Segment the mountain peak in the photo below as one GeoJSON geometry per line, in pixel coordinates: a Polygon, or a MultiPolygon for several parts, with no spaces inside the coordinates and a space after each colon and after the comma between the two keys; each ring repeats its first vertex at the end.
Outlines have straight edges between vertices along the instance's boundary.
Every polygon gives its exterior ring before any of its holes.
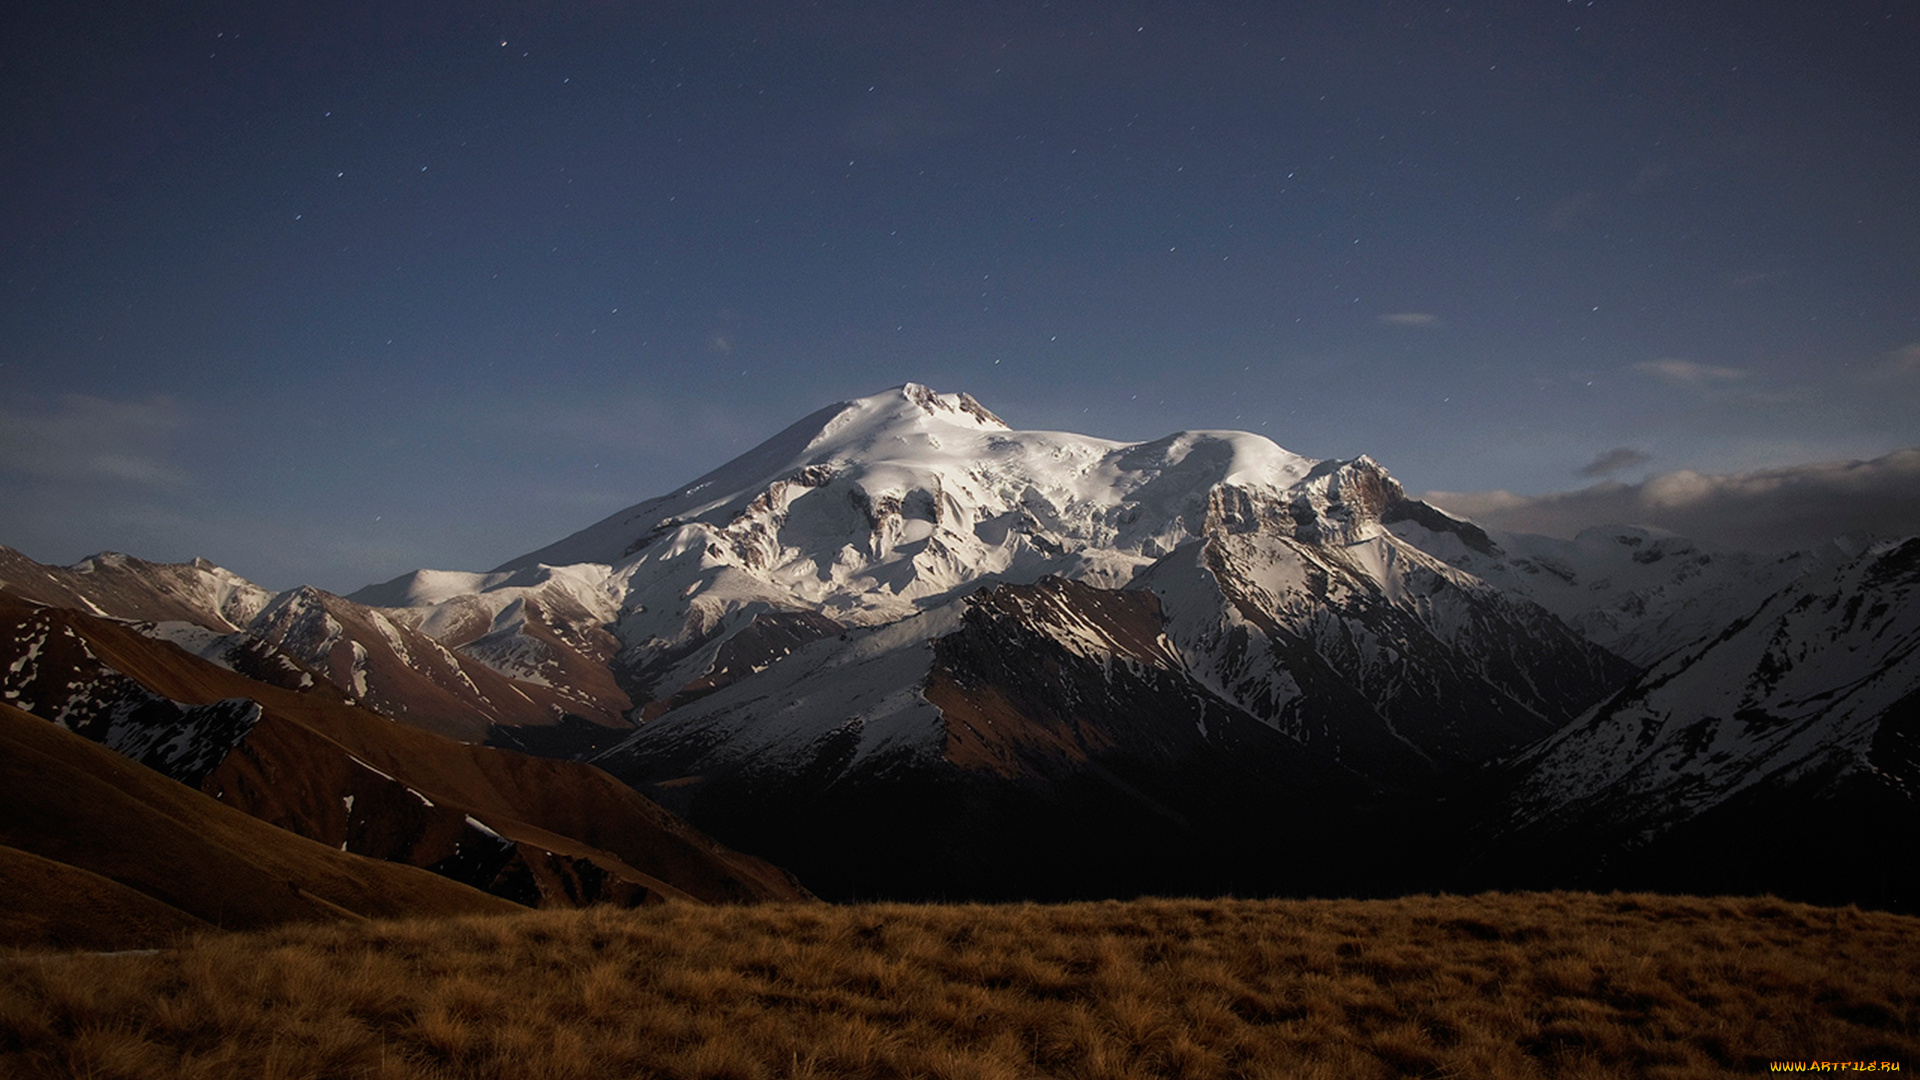
{"type": "Polygon", "coordinates": [[[941,393],[915,382],[818,410],[734,460],[665,495],[637,504],[550,546],[503,565],[499,570],[592,563],[626,568],[698,551],[703,573],[736,560],[782,597],[796,588],[818,604],[822,595],[884,595],[889,612],[912,593],[956,587],[973,574],[1092,572],[1075,560],[1082,551],[1121,581],[1132,566],[1199,533],[1207,517],[1211,490],[1225,485],[1271,501],[1300,482],[1316,464],[1257,435],[1239,431],[1184,431],[1145,443],[1126,443],[1066,432],[1016,431],[966,393],[941,393]]]}
{"type": "MultiPolygon", "coordinates": [[[[941,393],[921,384],[909,382],[880,393],[845,401],[830,409],[816,414],[787,430],[797,433],[811,427],[811,436],[803,452],[813,464],[836,453],[863,455],[889,443],[924,440],[930,435],[938,446],[938,431],[956,428],[973,432],[999,432],[1011,430],[1007,424],[966,393],[941,393]]],[[[803,464],[796,458],[790,465],[803,464]]]]}
{"type": "Polygon", "coordinates": [[[941,394],[919,383],[907,382],[894,390],[930,415],[951,420],[961,416],[976,426],[993,429],[1010,430],[1009,426],[970,395],[964,392],[941,394]]]}

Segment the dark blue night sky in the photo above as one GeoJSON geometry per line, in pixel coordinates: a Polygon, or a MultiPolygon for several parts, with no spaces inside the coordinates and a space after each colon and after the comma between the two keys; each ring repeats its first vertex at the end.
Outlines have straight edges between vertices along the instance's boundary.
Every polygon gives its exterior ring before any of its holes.
{"type": "Polygon", "coordinates": [[[1881,459],[1844,473],[1855,497],[1917,499],[1920,393],[1920,8],[1909,2],[1496,2],[1492,3],[928,4],[580,4],[42,5],[1,42],[0,542],[58,563],[107,547],[161,560],[203,555],[274,587],[308,581],[342,591],[419,566],[489,567],[698,474],[821,405],[910,380],[971,393],[1014,425],[1141,440],[1184,428],[1246,428],[1310,456],[1373,455],[1409,486],[1489,521],[1563,531],[1615,510],[1647,516],[1701,484],[1762,499],[1810,463],[1881,459]]]}

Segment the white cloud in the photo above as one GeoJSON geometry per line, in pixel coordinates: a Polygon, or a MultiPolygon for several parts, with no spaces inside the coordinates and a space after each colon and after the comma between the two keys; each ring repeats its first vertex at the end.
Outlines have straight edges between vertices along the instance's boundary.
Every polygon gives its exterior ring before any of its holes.
{"type": "Polygon", "coordinates": [[[1439,323],[1437,316],[1429,313],[1416,312],[1387,313],[1379,316],[1379,320],[1383,323],[1391,325],[1408,326],[1433,326],[1439,323]]]}
{"type": "Polygon", "coordinates": [[[1700,386],[1743,379],[1751,375],[1748,371],[1729,367],[1708,365],[1682,359],[1663,359],[1633,364],[1634,370],[1649,373],[1673,382],[1687,385],[1700,386]]]}
{"type": "Polygon", "coordinates": [[[1600,453],[1590,462],[1576,471],[1577,475],[1588,477],[1604,477],[1619,471],[1645,463],[1650,460],[1648,455],[1628,447],[1617,447],[1600,453]]]}
{"type": "Polygon", "coordinates": [[[179,488],[191,482],[187,474],[171,461],[172,442],[185,425],[183,410],[171,398],[157,397],[142,401],[113,401],[85,395],[64,395],[49,409],[0,408],[0,470],[35,478],[65,482],[118,482],[153,488],[179,488]]]}
{"type": "Polygon", "coordinates": [[[1493,529],[1570,536],[1590,526],[1625,523],[1654,525],[1703,541],[1752,550],[1777,550],[1812,546],[1851,532],[1887,536],[1920,535],[1920,447],[1913,446],[1867,461],[1824,462],[1730,474],[1707,474],[1685,469],[1658,474],[1638,484],[1606,482],[1569,492],[1526,497],[1505,491],[1427,493],[1427,500],[1493,529]]]}

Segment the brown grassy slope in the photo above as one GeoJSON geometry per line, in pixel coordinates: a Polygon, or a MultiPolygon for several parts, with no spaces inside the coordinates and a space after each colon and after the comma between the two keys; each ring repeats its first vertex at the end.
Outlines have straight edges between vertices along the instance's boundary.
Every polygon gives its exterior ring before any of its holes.
{"type": "Polygon", "coordinates": [[[258,935],[209,936],[162,956],[0,960],[0,1072],[19,1076],[497,1078],[1018,1077],[1614,1077],[1697,1078],[1765,1072],[1768,1060],[1875,1060],[1920,1067],[1920,919],[1780,902],[1582,894],[1495,894],[1374,901],[1141,901],[1057,906],[776,905],[530,913],[506,918],[299,928],[258,935]]]}
{"type": "Polygon", "coordinates": [[[0,846],[0,942],[15,946],[47,946],[77,949],[112,950],[177,942],[194,931],[212,929],[209,923],[130,887],[75,866],[50,860],[15,848],[0,846]]]}
{"type": "MultiPolygon", "coordinates": [[[[514,905],[423,871],[343,853],[272,827],[39,718],[0,704],[0,844],[110,880],[195,920],[231,928],[265,927],[295,921],[515,911],[514,905]]],[[[10,922],[23,933],[38,925],[49,943],[134,945],[169,939],[172,928],[163,914],[139,904],[150,919],[115,925],[132,902],[117,890],[92,891],[92,878],[54,872],[16,859],[10,922]],[[61,928],[64,920],[86,928],[71,938],[61,928]],[[32,894],[29,875],[38,875],[44,893],[32,894]]]]}
{"type": "Polygon", "coordinates": [[[417,791],[433,804],[430,819],[411,823],[417,834],[377,838],[384,846],[353,849],[422,866],[451,856],[468,813],[521,846],[515,866],[542,885],[540,903],[568,903],[566,870],[543,853],[556,852],[633,886],[618,895],[690,897],[708,901],[784,900],[807,896],[785,872],[760,859],[727,849],[597,768],[577,762],[548,759],[456,742],[352,706],[331,684],[298,691],[256,682],[119,623],[78,612],[34,607],[0,590],[0,618],[45,620],[83,639],[88,655],[164,697],[191,705],[243,697],[260,703],[264,717],[245,742],[204,780],[202,788],[256,817],[334,847],[350,837],[350,815],[341,797],[355,793],[344,778],[355,775],[363,807],[384,781],[389,803],[422,807],[417,791]],[[352,757],[396,780],[386,782],[352,763],[352,757]]]}

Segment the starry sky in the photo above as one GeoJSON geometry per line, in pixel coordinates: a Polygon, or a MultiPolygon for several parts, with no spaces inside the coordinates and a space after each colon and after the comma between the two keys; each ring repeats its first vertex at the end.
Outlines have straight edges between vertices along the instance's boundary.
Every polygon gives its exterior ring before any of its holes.
{"type": "Polygon", "coordinates": [[[1920,7],[1907,0],[1521,0],[1159,3],[130,3],[78,0],[18,17],[0,45],[0,542],[61,564],[105,548],[168,561],[203,555],[267,585],[351,589],[421,566],[484,570],[700,474],[822,405],[910,381],[971,393],[1014,425],[1139,440],[1192,428],[1245,428],[1316,458],[1370,454],[1414,490],[1494,525],[1560,532],[1625,516],[1740,545],[1795,542],[1841,528],[1920,529],[1920,264],[1920,7]]]}

